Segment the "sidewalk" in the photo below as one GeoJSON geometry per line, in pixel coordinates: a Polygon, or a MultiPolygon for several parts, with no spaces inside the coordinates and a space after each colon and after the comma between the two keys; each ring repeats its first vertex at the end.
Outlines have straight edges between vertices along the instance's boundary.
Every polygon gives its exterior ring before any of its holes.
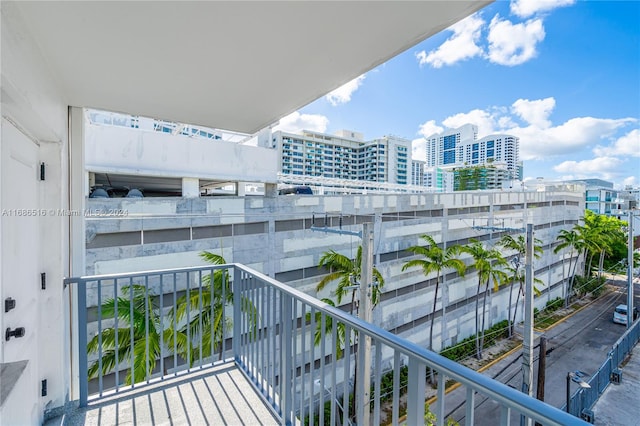
{"type": "Polygon", "coordinates": [[[640,350],[636,347],[627,363],[621,368],[622,372],[622,382],[618,385],[610,384],[595,404],[592,409],[595,419],[595,425],[609,425],[640,426],[640,350]]]}

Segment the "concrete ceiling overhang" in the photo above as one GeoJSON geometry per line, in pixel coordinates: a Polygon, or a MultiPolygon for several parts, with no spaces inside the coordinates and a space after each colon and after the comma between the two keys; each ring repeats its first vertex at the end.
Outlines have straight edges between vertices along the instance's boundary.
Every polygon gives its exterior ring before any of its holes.
{"type": "Polygon", "coordinates": [[[483,7],[491,1],[258,1],[254,2],[236,1],[27,1],[14,3],[35,40],[71,105],[116,111],[249,133],[257,131],[393,57],[483,7]]]}

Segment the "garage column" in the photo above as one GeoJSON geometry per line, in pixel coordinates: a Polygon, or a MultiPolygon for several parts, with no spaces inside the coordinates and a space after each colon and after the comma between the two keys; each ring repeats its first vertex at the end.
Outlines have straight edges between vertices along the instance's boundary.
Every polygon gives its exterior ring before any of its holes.
{"type": "Polygon", "coordinates": [[[182,197],[189,198],[195,198],[200,196],[199,182],[199,178],[190,178],[182,177],[182,197]]]}

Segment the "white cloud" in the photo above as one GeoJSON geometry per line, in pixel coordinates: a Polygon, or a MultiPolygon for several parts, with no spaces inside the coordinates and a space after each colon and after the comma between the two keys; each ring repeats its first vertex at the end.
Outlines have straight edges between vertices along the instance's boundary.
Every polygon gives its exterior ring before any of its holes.
{"type": "Polygon", "coordinates": [[[322,115],[314,114],[301,114],[297,111],[282,118],[277,126],[272,129],[275,131],[280,130],[292,133],[298,133],[303,130],[308,130],[320,132],[325,132],[329,122],[328,118],[322,115]]]}
{"type": "Polygon", "coordinates": [[[476,109],[466,113],[459,113],[449,117],[441,122],[448,128],[457,128],[465,124],[470,123],[478,126],[478,136],[481,137],[485,135],[491,134],[496,132],[497,125],[496,118],[493,114],[484,110],[476,109]]]}
{"type": "MultiPolygon", "coordinates": [[[[631,118],[609,119],[590,117],[576,117],[554,126],[549,118],[555,106],[555,99],[550,97],[536,100],[518,99],[508,108],[495,106],[484,109],[475,109],[465,113],[459,113],[445,118],[441,124],[448,128],[456,128],[468,123],[478,125],[478,136],[482,137],[496,133],[511,134],[520,137],[520,155],[523,160],[544,159],[552,156],[573,153],[581,149],[592,147],[612,136],[621,128],[638,120],[631,118]],[[522,126],[515,123],[521,119],[528,125],[522,126]]],[[[610,148],[597,148],[602,156],[629,155],[638,155],[638,140],[640,131],[635,130],[622,137],[610,148]]],[[[429,120],[420,126],[420,133],[427,136],[423,129],[438,131],[439,127],[435,120],[429,120]]]]}
{"type": "Polygon", "coordinates": [[[557,8],[571,5],[575,3],[575,0],[513,0],[510,5],[511,13],[521,18],[526,18],[541,12],[547,12],[557,8]]]}
{"type": "Polygon", "coordinates": [[[582,179],[592,177],[595,175],[600,175],[603,179],[608,180],[614,179],[617,175],[617,171],[625,161],[614,157],[600,157],[589,160],[577,161],[565,161],[557,165],[552,169],[559,173],[570,173],[577,178],[582,179]]]}
{"type": "Polygon", "coordinates": [[[426,161],[426,139],[422,138],[412,140],[412,159],[416,160],[426,161]]]}
{"type": "MultiPolygon", "coordinates": [[[[597,146],[593,151],[596,156],[623,156],[640,157],[640,129],[635,129],[616,140],[612,145],[604,147],[602,146],[597,146]]],[[[638,164],[638,168],[640,169],[640,164],[638,164]]]]}
{"type": "Polygon", "coordinates": [[[623,187],[626,186],[634,186],[632,187],[638,186],[639,181],[637,176],[630,176],[624,179],[623,179],[622,183],[623,187]]]}
{"type": "Polygon", "coordinates": [[[363,74],[329,93],[324,97],[334,106],[349,102],[353,93],[361,86],[363,82],[366,77],[366,74],[363,74]]]}
{"type": "Polygon", "coordinates": [[[514,24],[508,20],[501,20],[498,14],[492,20],[489,26],[489,31],[488,40],[489,44],[488,51],[488,57],[490,61],[501,65],[512,66],[521,64],[535,57],[537,53],[536,48],[538,43],[545,39],[545,32],[543,24],[541,19],[530,20],[526,22],[514,24]]]}
{"type": "Polygon", "coordinates": [[[462,20],[451,26],[448,30],[453,32],[453,35],[446,40],[440,47],[427,53],[423,50],[415,54],[420,65],[428,64],[435,68],[440,68],[444,65],[452,65],[460,61],[484,54],[482,48],[478,45],[481,35],[481,31],[485,21],[476,13],[462,20]]]}
{"type": "Polygon", "coordinates": [[[550,126],[549,116],[555,107],[555,99],[551,97],[543,99],[535,100],[531,101],[527,99],[519,99],[512,104],[513,112],[529,124],[542,128],[546,128],[550,126]]]}
{"type": "Polygon", "coordinates": [[[430,120],[420,125],[418,133],[427,138],[432,135],[438,133],[443,132],[444,128],[436,124],[435,120],[430,120]]]}
{"type": "Polygon", "coordinates": [[[614,119],[605,119],[590,117],[577,117],[569,120],[557,126],[545,128],[540,128],[532,125],[527,127],[510,129],[506,132],[520,137],[521,156],[524,160],[531,159],[540,159],[550,156],[570,153],[580,149],[594,145],[599,141],[611,136],[617,130],[635,120],[630,118],[614,119]]]}

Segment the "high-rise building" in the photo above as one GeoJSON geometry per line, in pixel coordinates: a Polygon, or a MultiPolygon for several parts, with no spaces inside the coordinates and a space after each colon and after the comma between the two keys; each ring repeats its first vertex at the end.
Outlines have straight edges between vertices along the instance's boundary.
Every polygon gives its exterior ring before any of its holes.
{"type": "Polygon", "coordinates": [[[272,137],[273,147],[279,150],[279,170],[286,174],[305,176],[333,178],[402,184],[412,184],[411,140],[392,136],[386,136],[366,142],[362,133],[343,130],[334,135],[308,131],[297,134],[280,131],[274,131],[272,137]]]}
{"type": "Polygon", "coordinates": [[[478,130],[477,126],[470,124],[466,124],[456,129],[448,129],[441,133],[433,135],[427,138],[426,149],[426,161],[427,167],[434,167],[450,165],[455,165],[462,162],[462,154],[463,156],[462,144],[467,141],[476,141],[478,130]]]}
{"type": "MultiPolygon", "coordinates": [[[[480,139],[477,138],[478,130],[477,126],[470,124],[466,124],[458,128],[446,130],[426,138],[426,166],[429,171],[434,171],[438,168],[450,169],[454,168],[458,170],[465,167],[482,167],[500,164],[499,173],[490,173],[498,178],[508,180],[522,180],[522,164],[519,157],[519,138],[505,134],[497,134],[486,136],[480,139]],[[503,173],[505,166],[507,173],[503,173]]],[[[439,189],[445,188],[435,186],[439,189]]]]}
{"type": "Polygon", "coordinates": [[[426,165],[425,161],[413,159],[412,162],[412,177],[411,184],[418,186],[425,186],[425,165],[426,165]]]}

